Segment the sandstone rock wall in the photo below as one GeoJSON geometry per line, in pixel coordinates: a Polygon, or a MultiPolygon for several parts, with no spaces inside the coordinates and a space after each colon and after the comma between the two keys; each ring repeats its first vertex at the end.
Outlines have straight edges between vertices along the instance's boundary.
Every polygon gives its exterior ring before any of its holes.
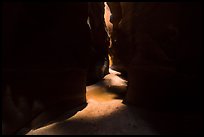
{"type": "MultiPolygon", "coordinates": [[[[201,34],[202,23],[201,18],[201,8],[200,3],[195,2],[187,3],[178,3],[136,2],[120,2],[121,8],[116,8],[112,6],[114,12],[112,14],[116,13],[119,14],[122,9],[122,16],[118,26],[120,34],[117,36],[119,44],[114,45],[116,50],[118,58],[121,62],[121,65],[125,66],[128,76],[129,87],[127,93],[126,102],[141,106],[147,106],[150,108],[157,107],[165,109],[173,108],[182,109],[188,109],[201,108],[201,50],[202,41],[201,34]]],[[[114,5],[115,3],[110,2],[109,5],[114,5]]]]}

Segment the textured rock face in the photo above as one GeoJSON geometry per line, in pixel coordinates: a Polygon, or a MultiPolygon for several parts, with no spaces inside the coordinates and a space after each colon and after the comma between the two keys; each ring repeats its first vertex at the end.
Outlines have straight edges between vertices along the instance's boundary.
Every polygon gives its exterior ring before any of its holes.
{"type": "Polygon", "coordinates": [[[109,38],[105,28],[106,28],[104,16],[104,6],[105,8],[104,2],[89,2],[89,16],[88,20],[90,25],[90,29],[92,38],[91,41],[92,51],[93,53],[90,59],[90,64],[87,76],[87,85],[93,84],[100,80],[107,74],[108,74],[109,65],[108,54],[109,38]]]}
{"type": "Polygon", "coordinates": [[[173,107],[193,109],[195,107],[200,107],[201,99],[200,94],[201,96],[201,44],[201,8],[200,3],[154,3],[140,2],[136,3],[126,2],[120,2],[121,9],[112,5],[116,4],[111,2],[108,4],[112,6],[114,13],[119,14],[122,10],[122,16],[120,21],[118,24],[118,30],[120,33],[118,37],[118,44],[116,44],[115,49],[117,49],[118,55],[122,65],[125,67],[128,72],[128,76],[129,86],[126,98],[126,101],[140,106],[152,106],[165,108],[173,107]],[[122,35],[123,39],[120,38],[122,35]]]}
{"type": "Polygon", "coordinates": [[[3,134],[13,134],[38,114],[42,111],[52,110],[53,104],[57,108],[66,102],[66,109],[71,108],[86,103],[85,90],[86,84],[86,70],[87,70],[90,58],[90,34],[87,22],[88,12],[88,3],[55,3],[51,2],[47,3],[5,3],[3,5],[3,84],[3,134]],[[38,103],[38,109],[34,109],[37,101],[38,103]]]}

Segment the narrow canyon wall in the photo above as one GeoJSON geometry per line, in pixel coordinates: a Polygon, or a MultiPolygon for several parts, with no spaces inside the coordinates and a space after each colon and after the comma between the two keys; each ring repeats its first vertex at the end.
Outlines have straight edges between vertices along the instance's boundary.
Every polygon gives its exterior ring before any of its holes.
{"type": "Polygon", "coordinates": [[[52,115],[52,110],[59,113],[65,109],[69,109],[86,103],[86,82],[87,70],[89,66],[89,61],[92,53],[91,52],[90,42],[91,40],[89,28],[87,23],[88,13],[88,3],[62,3],[44,2],[40,3],[36,2],[17,2],[3,2],[3,49],[3,66],[3,91],[2,95],[3,103],[3,107],[2,111],[3,115],[3,134],[15,134],[20,129],[27,124],[40,113],[44,111],[50,111],[50,115],[52,115]]]}
{"type": "Polygon", "coordinates": [[[120,2],[120,6],[114,6],[116,3],[109,2],[110,8],[112,7],[113,19],[115,14],[120,20],[117,32],[119,32],[116,37],[119,43],[114,45],[122,65],[128,73],[128,89],[125,102],[139,106],[143,106],[151,108],[167,109],[190,110],[194,109],[198,110],[201,109],[201,61],[202,51],[201,47],[202,43],[201,32],[202,28],[201,15],[201,4],[196,2],[186,3],[159,3],[155,2],[151,3],[145,2],[120,2]],[[122,17],[118,16],[118,15],[122,10],[122,17]]]}

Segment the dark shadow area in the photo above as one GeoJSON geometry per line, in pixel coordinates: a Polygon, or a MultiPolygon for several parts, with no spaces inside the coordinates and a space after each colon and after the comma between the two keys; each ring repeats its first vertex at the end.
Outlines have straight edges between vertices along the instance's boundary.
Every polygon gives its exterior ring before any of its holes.
{"type": "Polygon", "coordinates": [[[117,94],[117,97],[113,98],[116,99],[124,99],[127,91],[126,89],[118,87],[114,86],[116,87],[112,86],[114,87],[108,87],[107,90],[108,92],[117,94]]]}
{"type": "Polygon", "coordinates": [[[35,130],[42,127],[45,127],[51,124],[63,121],[71,117],[77,113],[78,111],[82,111],[87,105],[87,103],[81,105],[75,105],[75,107],[66,107],[69,105],[63,104],[59,105],[59,104],[56,106],[52,106],[52,108],[47,108],[49,109],[45,110],[39,114],[34,118],[30,121],[28,123],[26,126],[18,131],[17,132],[18,135],[24,135],[30,131],[31,130],[35,130]]]}
{"type": "Polygon", "coordinates": [[[194,112],[186,112],[182,111],[178,112],[174,111],[158,111],[148,110],[143,108],[139,108],[137,109],[141,111],[136,111],[135,107],[133,106],[128,106],[128,110],[129,108],[132,112],[133,110],[133,114],[138,114],[134,116],[137,117],[138,115],[148,123],[151,127],[153,129],[162,135],[203,135],[203,117],[202,113],[194,112]]]}

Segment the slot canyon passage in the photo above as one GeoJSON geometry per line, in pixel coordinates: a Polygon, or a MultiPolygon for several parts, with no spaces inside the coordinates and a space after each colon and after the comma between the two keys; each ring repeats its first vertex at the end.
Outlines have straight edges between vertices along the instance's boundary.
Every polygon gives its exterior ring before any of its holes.
{"type": "Polygon", "coordinates": [[[2,67],[3,76],[2,89],[2,135],[9,135],[23,134],[28,135],[161,135],[165,134],[180,135],[203,135],[203,116],[202,112],[203,106],[202,67],[202,15],[200,2],[176,2],[172,3],[152,2],[49,2],[3,2],[2,26],[3,30],[2,67]]]}

